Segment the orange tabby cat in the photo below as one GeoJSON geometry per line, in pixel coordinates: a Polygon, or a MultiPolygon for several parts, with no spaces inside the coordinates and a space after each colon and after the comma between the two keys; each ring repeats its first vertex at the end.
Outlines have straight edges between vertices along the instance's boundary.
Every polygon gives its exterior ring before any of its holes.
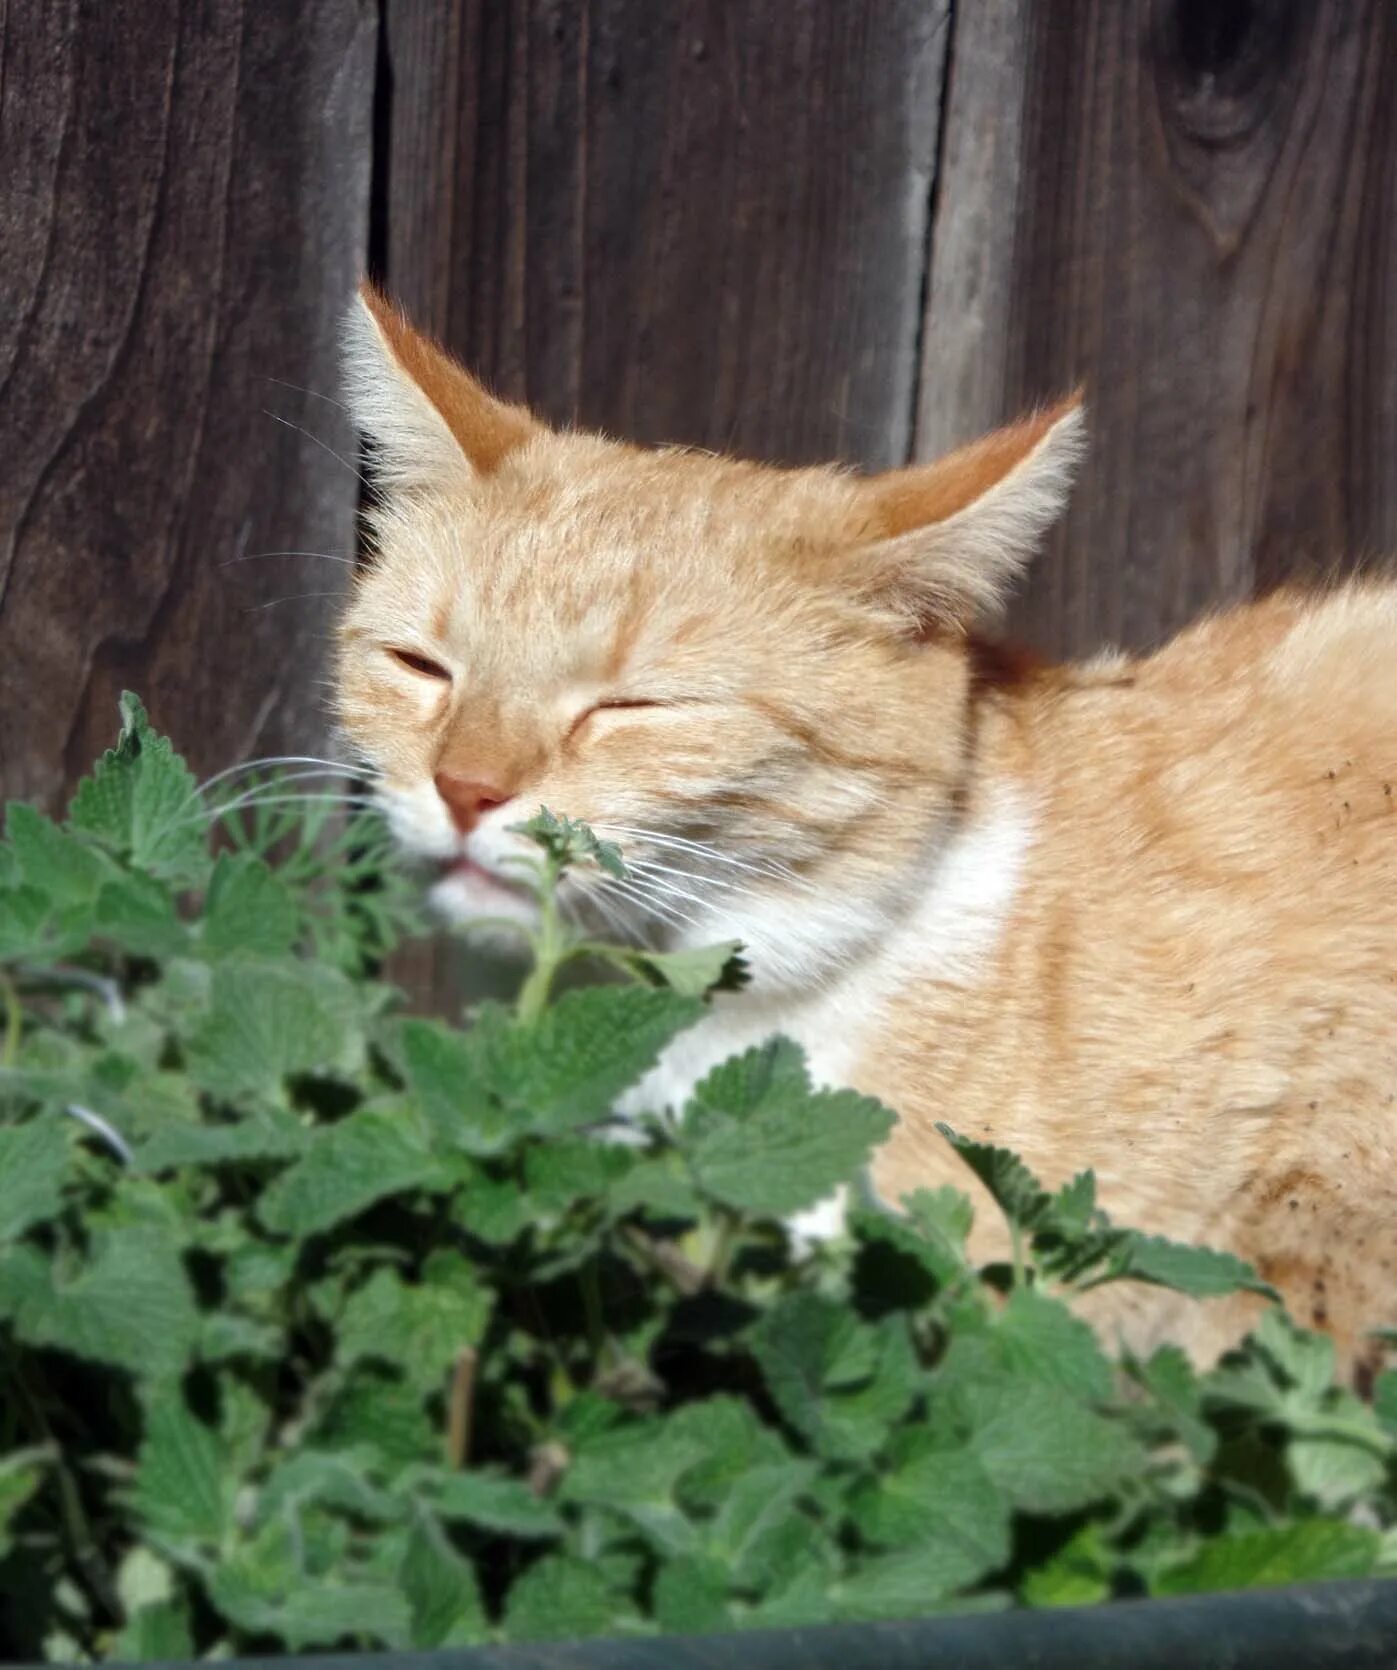
{"type": "MultiPolygon", "coordinates": [[[[1013,1147],[1051,1185],[1090,1165],[1117,1221],[1236,1250],[1279,1288],[1301,1320],[1328,1328],[1348,1366],[1363,1367],[1366,1329],[1392,1320],[1397,1200],[1397,590],[1370,583],[1320,597],[1280,596],[1199,624],[1153,656],[1037,670],[974,636],[1063,504],[1084,439],[1081,410],[1070,404],[1001,431],[939,462],[867,478],[831,469],[780,470],[684,450],[646,450],[548,427],[493,398],[368,288],[347,327],[351,407],[373,447],[384,499],[373,520],[378,556],[359,580],[341,632],[340,707],[347,734],[381,773],[385,808],[405,845],[440,865],[437,903],[458,917],[526,913],[505,861],[522,846],[508,826],[545,801],[623,844],[635,879],[575,878],[573,900],[679,944],[741,938],[756,976],[667,1055],[641,1099],[673,1102],[712,1061],[780,1029],[804,1044],[815,1076],[878,1094],[902,1116],[873,1170],[883,1197],[968,1176],[933,1128],[938,1118],[1013,1147]]],[[[1245,1326],[1256,1300],[1196,1304],[1132,1285],[1094,1294],[1094,1316],[1142,1346],[1169,1330],[1206,1358],[1245,1326]]],[[[977,1213],[977,1251],[1002,1250],[997,1212],[977,1213]]]]}

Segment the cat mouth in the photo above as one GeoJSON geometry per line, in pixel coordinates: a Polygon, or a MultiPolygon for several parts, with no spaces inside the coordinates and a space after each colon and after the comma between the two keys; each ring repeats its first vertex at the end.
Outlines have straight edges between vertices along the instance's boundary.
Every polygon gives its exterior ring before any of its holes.
{"type": "Polygon", "coordinates": [[[439,865],[437,879],[439,883],[452,882],[464,883],[472,887],[495,891],[516,900],[531,898],[530,890],[521,882],[486,867],[468,855],[462,854],[444,861],[439,865]]]}

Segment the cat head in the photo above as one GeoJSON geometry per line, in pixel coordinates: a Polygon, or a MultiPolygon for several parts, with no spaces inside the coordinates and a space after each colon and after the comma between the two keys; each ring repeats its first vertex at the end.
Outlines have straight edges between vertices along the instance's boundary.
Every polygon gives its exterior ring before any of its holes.
{"type": "Polygon", "coordinates": [[[346,379],[351,410],[365,436],[380,498],[370,517],[372,557],[359,574],[339,632],[338,709],[347,736],[380,775],[383,805],[403,846],[436,869],[435,904],[454,918],[529,914],[510,862],[531,849],[511,827],[545,804],[620,844],[633,872],[627,882],[576,874],[573,902],[664,940],[744,939],[760,979],[796,979],[881,929],[951,805],[963,772],[971,675],[964,636],[997,605],[1064,502],[1083,436],[1081,408],[1072,403],[997,432],[937,463],[863,477],[836,468],[780,469],[684,449],[642,449],[586,433],[552,430],[523,408],[496,400],[373,289],[363,288],[346,324],[346,379]]]}

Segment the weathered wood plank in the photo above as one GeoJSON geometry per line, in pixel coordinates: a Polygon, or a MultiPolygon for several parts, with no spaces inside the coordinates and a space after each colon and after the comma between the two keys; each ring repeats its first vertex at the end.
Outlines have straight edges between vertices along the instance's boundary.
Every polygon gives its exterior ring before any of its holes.
{"type": "Polygon", "coordinates": [[[316,596],[265,609],[275,597],[340,589],[342,567],[293,558],[225,564],[264,550],[352,553],[357,484],[352,470],[262,409],[301,423],[351,459],[353,442],[337,408],[268,379],[333,392],[336,315],[351,291],[366,248],[375,9],[356,0],[313,0],[285,9],[241,0],[147,0],[138,8],[49,1],[6,10],[0,90],[0,239],[5,251],[0,356],[0,793],[54,801],[113,734],[117,690],[132,685],[202,768],[213,769],[253,753],[308,746],[324,735],[316,662],[331,603],[316,596]]]}
{"type": "Polygon", "coordinates": [[[1045,5],[958,8],[921,398],[920,452],[1085,380],[1092,414],[1093,451],[1067,524],[1036,568],[1013,622],[1047,649],[1085,651],[1105,640],[1154,643],[1214,601],[1243,595],[1316,564],[1328,567],[1397,545],[1397,101],[1397,14],[1380,0],[1330,6],[1315,0],[1065,0],[1045,5]],[[962,78],[961,48],[983,50],[1002,33],[1012,50],[973,87],[962,78]],[[978,218],[987,223],[990,327],[975,320],[978,218]],[[1006,137],[990,133],[997,78],[1008,82],[1006,137]],[[957,305],[969,309],[975,353],[957,352],[957,305]],[[1003,155],[1018,122],[1017,164],[1003,155]],[[1013,94],[1014,58],[1022,64],[1023,91],[1013,94]]]}
{"type": "Polygon", "coordinates": [[[734,7],[719,0],[455,1],[390,10],[387,31],[394,90],[386,278],[469,363],[555,420],[580,420],[638,440],[680,440],[793,461],[838,456],[875,465],[902,460],[909,444],[929,199],[935,157],[947,0],[890,0],[876,8],[783,0],[734,7]]]}

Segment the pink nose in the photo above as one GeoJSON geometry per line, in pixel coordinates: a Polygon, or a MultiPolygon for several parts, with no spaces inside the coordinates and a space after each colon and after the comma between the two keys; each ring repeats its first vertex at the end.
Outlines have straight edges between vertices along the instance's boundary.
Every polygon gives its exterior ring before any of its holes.
{"type": "Polygon", "coordinates": [[[507,802],[511,797],[508,792],[494,785],[474,780],[442,770],[435,775],[434,784],[448,810],[457,831],[462,834],[469,833],[485,813],[507,802]]]}

